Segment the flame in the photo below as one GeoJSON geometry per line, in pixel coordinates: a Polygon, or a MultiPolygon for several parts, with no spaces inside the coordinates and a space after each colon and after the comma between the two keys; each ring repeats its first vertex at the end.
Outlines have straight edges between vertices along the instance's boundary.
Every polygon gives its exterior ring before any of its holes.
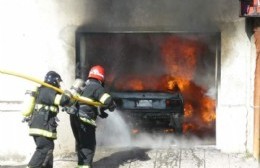
{"type": "Polygon", "coordinates": [[[176,37],[168,37],[161,46],[161,50],[162,58],[164,62],[166,70],[169,74],[167,78],[167,83],[168,89],[172,89],[177,87],[181,92],[183,94],[185,103],[184,108],[184,112],[185,122],[183,126],[184,132],[192,132],[201,131],[201,129],[206,127],[215,121],[216,118],[215,113],[215,100],[209,97],[205,96],[206,92],[204,88],[198,86],[192,81],[194,77],[196,70],[197,60],[200,59],[200,56],[203,51],[203,45],[199,42],[195,40],[191,40],[183,39],[176,37]]]}
{"type": "Polygon", "coordinates": [[[143,82],[139,79],[134,79],[130,80],[127,84],[129,86],[126,86],[132,89],[130,90],[135,90],[140,91],[144,89],[143,82]]]}
{"type": "Polygon", "coordinates": [[[187,80],[183,78],[174,78],[170,80],[169,78],[168,85],[168,90],[174,90],[176,87],[181,91],[185,90],[185,88],[189,87],[190,82],[187,80]]]}
{"type": "Polygon", "coordinates": [[[215,107],[215,101],[209,98],[210,97],[206,97],[203,99],[202,100],[201,104],[203,104],[203,106],[201,106],[202,116],[201,116],[203,121],[206,123],[210,123],[216,119],[216,115],[214,111],[215,107]]]}
{"type": "Polygon", "coordinates": [[[161,91],[180,91],[184,98],[184,123],[183,128],[184,132],[202,133],[205,132],[214,132],[214,125],[211,124],[216,120],[215,109],[215,102],[214,98],[206,96],[206,89],[201,86],[198,86],[193,80],[196,72],[197,60],[199,60],[202,53],[204,47],[202,43],[193,39],[185,39],[178,37],[174,36],[170,36],[165,39],[160,48],[161,50],[161,58],[164,65],[163,67],[166,74],[158,75],[150,74],[152,75],[126,75],[121,77],[119,81],[117,81],[115,88],[122,90],[131,90],[136,91],[147,90],[154,91],[152,90],[161,91]]]}
{"type": "Polygon", "coordinates": [[[169,38],[165,40],[161,47],[161,53],[163,57],[163,61],[165,62],[165,66],[172,76],[185,78],[191,80],[195,71],[197,61],[199,54],[201,51],[201,46],[196,41],[186,40],[176,37],[169,37],[169,38]]]}
{"type": "Polygon", "coordinates": [[[186,117],[192,117],[193,109],[192,105],[191,104],[187,104],[187,102],[184,106],[184,117],[188,118],[186,117]]]}
{"type": "Polygon", "coordinates": [[[119,80],[116,82],[114,87],[120,90],[129,90],[140,91],[145,89],[143,80],[138,78],[139,77],[129,76],[125,76],[123,77],[119,80]]]}
{"type": "Polygon", "coordinates": [[[184,133],[191,132],[195,130],[196,130],[196,125],[191,123],[185,123],[183,126],[183,131],[184,133]]]}

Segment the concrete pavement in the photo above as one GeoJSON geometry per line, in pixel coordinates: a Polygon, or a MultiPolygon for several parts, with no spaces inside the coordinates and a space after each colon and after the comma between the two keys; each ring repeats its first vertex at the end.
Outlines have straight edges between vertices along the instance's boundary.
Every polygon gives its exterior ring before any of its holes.
{"type": "MultiPolygon", "coordinates": [[[[189,148],[180,148],[172,146],[168,148],[159,148],[155,149],[143,148],[136,147],[115,149],[116,148],[98,148],[96,154],[94,161],[94,168],[259,168],[259,163],[253,157],[246,154],[228,154],[222,153],[214,148],[213,146],[205,146],[189,148]]],[[[61,158],[55,160],[55,168],[70,168],[76,166],[76,156],[74,155],[61,158]]]]}
{"type": "MultiPolygon", "coordinates": [[[[111,131],[107,131],[111,136],[105,134],[97,134],[97,147],[94,159],[94,168],[260,168],[259,162],[247,153],[224,153],[216,149],[215,144],[215,138],[209,138],[199,139],[192,136],[187,136],[173,137],[172,134],[139,134],[130,138],[126,135],[122,136],[112,136],[111,131]]],[[[67,153],[63,156],[55,154],[54,163],[54,168],[75,168],[77,165],[77,160],[76,153],[67,153]]],[[[26,165],[26,161],[15,163],[0,160],[0,168],[24,168],[26,165]]]]}
{"type": "MultiPolygon", "coordinates": [[[[222,153],[213,146],[207,145],[202,146],[184,148],[182,147],[171,146],[166,148],[154,148],[128,147],[121,148],[103,147],[97,147],[96,154],[94,160],[94,168],[259,168],[259,162],[254,159],[251,155],[245,154],[238,154],[240,153],[232,154],[222,153]]],[[[62,156],[56,156],[54,162],[54,168],[72,168],[76,167],[77,163],[76,153],[72,153],[62,156]]],[[[25,163],[6,163],[0,162],[1,168],[21,168],[25,167],[25,163]]]]}

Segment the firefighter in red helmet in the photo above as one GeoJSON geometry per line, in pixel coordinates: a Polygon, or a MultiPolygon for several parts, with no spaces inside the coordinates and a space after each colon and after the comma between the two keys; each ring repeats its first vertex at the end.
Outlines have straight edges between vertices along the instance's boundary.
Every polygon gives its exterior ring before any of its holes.
{"type": "MultiPolygon", "coordinates": [[[[33,96],[35,97],[35,103],[32,110],[30,118],[28,122],[29,126],[29,133],[34,139],[36,145],[36,149],[31,159],[28,164],[27,168],[53,168],[53,160],[54,140],[57,138],[56,131],[57,124],[55,119],[59,111],[59,106],[64,106],[70,104],[71,95],[68,93],[61,94],[54,90],[48,87],[41,85],[37,90],[33,96]]],[[[44,82],[58,88],[60,87],[60,83],[62,80],[59,74],[54,71],[49,71],[45,76],[44,82]]]]}
{"type": "Polygon", "coordinates": [[[95,107],[97,106],[83,104],[79,102],[75,105],[77,110],[76,115],[70,115],[71,126],[76,143],[76,148],[78,160],[78,166],[84,168],[92,168],[92,164],[95,152],[96,144],[96,121],[97,117],[105,118],[109,115],[104,111],[108,109],[111,113],[116,107],[116,106],[110,94],[105,91],[104,86],[105,72],[103,66],[97,65],[91,68],[88,75],[88,78],[85,83],[85,86],[82,92],[81,96],[89,98],[102,104],[102,107],[95,107]]]}
{"type": "Polygon", "coordinates": [[[88,77],[89,78],[96,79],[100,82],[102,83],[104,82],[104,78],[105,72],[103,67],[99,65],[95,65],[97,66],[93,66],[90,70],[88,77]]]}

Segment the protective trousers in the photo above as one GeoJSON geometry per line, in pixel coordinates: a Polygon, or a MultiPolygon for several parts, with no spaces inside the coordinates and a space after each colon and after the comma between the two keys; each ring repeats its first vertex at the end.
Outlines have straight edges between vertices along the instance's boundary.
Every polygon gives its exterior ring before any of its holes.
{"type": "Polygon", "coordinates": [[[28,167],[33,168],[53,168],[53,156],[54,144],[54,140],[46,137],[40,136],[33,136],[36,146],[36,150],[33,155],[28,165],[28,167]]]}
{"type": "Polygon", "coordinates": [[[75,152],[78,152],[78,145],[79,141],[78,132],[79,123],[78,118],[76,115],[70,115],[70,123],[71,127],[75,140],[75,152]]]}
{"type": "Polygon", "coordinates": [[[76,143],[76,148],[78,160],[78,166],[81,167],[81,166],[86,167],[88,166],[90,168],[92,167],[93,160],[95,152],[96,146],[96,136],[95,134],[96,128],[92,125],[84,123],[77,117],[73,116],[70,117],[71,126],[76,143]]]}

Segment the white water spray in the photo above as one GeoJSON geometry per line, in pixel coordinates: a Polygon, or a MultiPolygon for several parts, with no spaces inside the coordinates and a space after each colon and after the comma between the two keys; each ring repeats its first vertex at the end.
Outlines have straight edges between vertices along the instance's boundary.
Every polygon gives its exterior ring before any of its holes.
{"type": "Polygon", "coordinates": [[[201,145],[205,144],[210,145],[215,143],[212,139],[202,139],[189,135],[177,136],[173,133],[167,133],[169,134],[161,133],[141,133],[135,135],[131,133],[131,128],[127,124],[127,123],[121,115],[122,112],[115,110],[114,112],[110,112],[106,111],[109,115],[106,119],[98,119],[97,136],[96,134],[97,142],[97,146],[118,147],[137,147],[160,148],[166,148],[170,146],[184,147],[188,147],[201,145]]]}
{"type": "Polygon", "coordinates": [[[98,122],[97,133],[96,138],[97,136],[97,145],[116,146],[129,146],[131,143],[131,139],[130,130],[120,113],[120,112],[116,110],[113,112],[105,111],[110,115],[105,119],[103,119],[99,118],[98,122]]]}

